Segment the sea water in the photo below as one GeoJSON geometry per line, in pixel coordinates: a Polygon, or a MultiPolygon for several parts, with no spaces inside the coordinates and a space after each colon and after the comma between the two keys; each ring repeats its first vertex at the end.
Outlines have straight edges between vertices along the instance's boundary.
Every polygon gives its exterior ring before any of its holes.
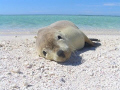
{"type": "Polygon", "coordinates": [[[14,32],[37,32],[39,29],[40,28],[47,26],[57,21],[62,20],[67,20],[71,21],[77,25],[81,30],[88,31],[102,31],[100,30],[105,31],[111,31],[109,30],[116,31],[120,31],[120,17],[118,16],[94,16],[78,15],[0,15],[0,32],[9,32],[7,33],[14,32]]]}

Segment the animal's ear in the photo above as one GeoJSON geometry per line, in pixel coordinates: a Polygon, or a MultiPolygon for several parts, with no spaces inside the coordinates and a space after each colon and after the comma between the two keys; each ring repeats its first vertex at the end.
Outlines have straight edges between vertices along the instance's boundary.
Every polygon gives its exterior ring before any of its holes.
{"type": "Polygon", "coordinates": [[[37,39],[37,36],[34,36],[35,39],[37,39]]]}

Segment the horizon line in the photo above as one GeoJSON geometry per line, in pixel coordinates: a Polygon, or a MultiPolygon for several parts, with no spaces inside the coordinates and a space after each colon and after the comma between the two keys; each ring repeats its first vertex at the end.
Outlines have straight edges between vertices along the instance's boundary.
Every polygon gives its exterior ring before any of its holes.
{"type": "Polygon", "coordinates": [[[0,16],[4,15],[8,16],[6,15],[70,15],[73,16],[71,15],[76,16],[120,16],[120,15],[104,15],[92,14],[0,14],[0,16]]]}

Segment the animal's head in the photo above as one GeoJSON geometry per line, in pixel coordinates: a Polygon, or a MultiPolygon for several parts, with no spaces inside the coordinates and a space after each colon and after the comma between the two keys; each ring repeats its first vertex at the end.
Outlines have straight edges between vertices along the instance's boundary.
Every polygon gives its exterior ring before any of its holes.
{"type": "Polygon", "coordinates": [[[47,31],[49,32],[43,30],[43,31],[38,32],[38,35],[36,39],[37,49],[40,56],[50,60],[53,60],[57,62],[63,62],[70,58],[71,54],[71,51],[69,47],[69,43],[65,35],[63,34],[59,31],[53,31],[55,30],[51,31],[47,31]]]}

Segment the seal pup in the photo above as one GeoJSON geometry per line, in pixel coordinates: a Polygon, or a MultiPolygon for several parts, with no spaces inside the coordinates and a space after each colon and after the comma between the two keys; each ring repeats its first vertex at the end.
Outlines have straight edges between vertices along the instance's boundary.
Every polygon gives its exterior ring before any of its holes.
{"type": "MultiPolygon", "coordinates": [[[[95,46],[94,42],[93,42],[81,31],[80,30],[76,25],[69,21],[65,21],[66,20],[62,21],[58,21],[46,27],[40,29],[37,34],[36,41],[36,45],[39,56],[46,58],[46,59],[53,60],[57,62],[63,62],[69,59],[71,55],[71,53],[75,51],[76,50],[83,48],[85,44],[86,43],[92,46],[95,46]]],[[[97,39],[94,39],[92,40],[97,41],[97,39]]]]}

